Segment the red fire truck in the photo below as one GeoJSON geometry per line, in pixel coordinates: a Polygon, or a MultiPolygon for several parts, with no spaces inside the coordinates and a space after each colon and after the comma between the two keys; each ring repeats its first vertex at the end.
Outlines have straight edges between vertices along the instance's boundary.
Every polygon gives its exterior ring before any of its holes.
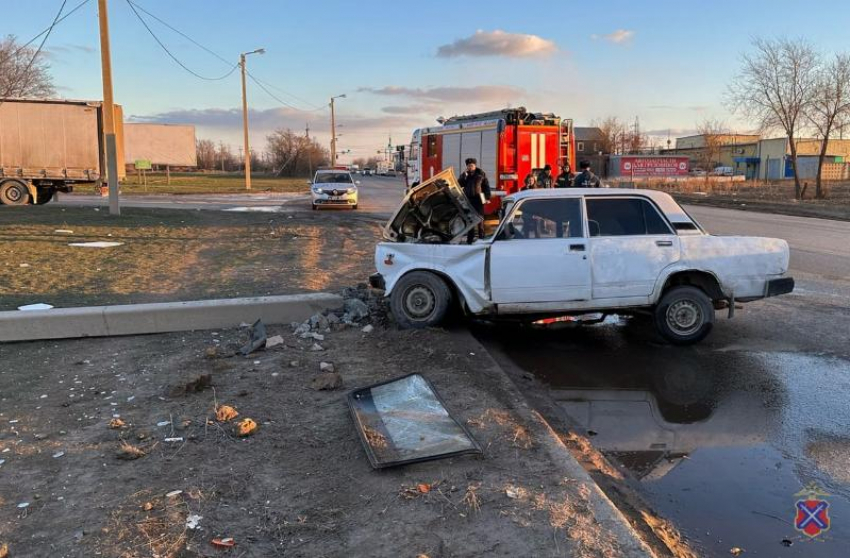
{"type": "Polygon", "coordinates": [[[488,214],[496,213],[501,205],[501,197],[519,191],[527,175],[549,165],[555,178],[567,162],[574,169],[575,140],[571,120],[562,119],[554,114],[532,113],[521,107],[485,113],[453,117],[441,122],[440,126],[418,129],[414,131],[408,154],[407,169],[408,185],[415,185],[450,167],[459,175],[465,169],[464,160],[473,156],[488,176],[493,196],[484,211],[488,214]]]}

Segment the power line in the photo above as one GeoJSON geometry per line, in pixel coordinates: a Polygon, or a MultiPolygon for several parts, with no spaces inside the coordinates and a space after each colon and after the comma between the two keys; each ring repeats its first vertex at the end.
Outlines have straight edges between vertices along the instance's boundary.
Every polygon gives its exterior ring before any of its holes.
{"type": "MultiPolygon", "coordinates": [[[[44,34],[44,37],[24,70],[17,74],[25,76],[31,69],[36,59],[42,51],[43,48],[52,31],[57,24],[67,3],[67,0],[63,0],[58,11],[51,24],[44,34]]],[[[16,81],[14,78],[6,90],[3,95],[4,99],[9,96],[16,85],[16,81]]]]}
{"type": "Polygon", "coordinates": [[[0,62],[0,64],[5,63],[10,58],[14,57],[25,49],[43,35],[50,33],[55,26],[63,21],[81,8],[91,0],[83,0],[63,16],[61,18],[55,19],[51,25],[32,38],[26,43],[22,45],[0,62]]]}
{"type": "Polygon", "coordinates": [[[169,57],[187,72],[200,79],[207,81],[219,81],[225,79],[235,72],[239,64],[234,64],[232,68],[224,75],[217,77],[210,77],[204,76],[196,72],[187,66],[174,55],[157,36],[137,10],[134,4],[130,0],[126,0],[131,9],[141,23],[158,44],[169,57]]]}
{"type": "Polygon", "coordinates": [[[281,99],[270,91],[262,82],[255,77],[250,73],[250,72],[246,72],[249,78],[257,85],[268,95],[273,99],[285,106],[297,111],[302,112],[314,112],[318,110],[322,110],[326,107],[320,107],[310,110],[302,109],[291,104],[281,99]]]}
{"type": "MultiPolygon", "coordinates": [[[[282,104],[291,108],[305,112],[324,110],[326,106],[317,106],[295,95],[266,82],[246,71],[247,74],[268,94],[274,99],[282,104]],[[266,89],[262,87],[263,85],[276,90],[313,108],[307,110],[296,107],[278,98],[266,89]]],[[[173,26],[163,19],[152,13],[132,0],[126,0],[129,4],[166,27],[229,66],[231,62],[221,55],[204,45],[185,33],[173,26]]]]}

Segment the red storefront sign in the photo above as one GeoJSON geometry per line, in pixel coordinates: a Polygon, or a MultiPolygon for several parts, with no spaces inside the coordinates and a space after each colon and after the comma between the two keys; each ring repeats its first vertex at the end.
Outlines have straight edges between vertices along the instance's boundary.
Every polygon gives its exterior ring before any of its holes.
{"type": "Polygon", "coordinates": [[[620,158],[620,176],[631,176],[687,176],[689,169],[689,157],[636,157],[624,156],[620,158]]]}

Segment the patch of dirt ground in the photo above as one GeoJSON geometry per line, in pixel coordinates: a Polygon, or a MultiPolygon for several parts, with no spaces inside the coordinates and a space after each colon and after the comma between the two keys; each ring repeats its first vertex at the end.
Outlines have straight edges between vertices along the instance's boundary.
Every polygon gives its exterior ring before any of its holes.
{"type": "Polygon", "coordinates": [[[268,213],[124,208],[120,219],[92,207],[42,206],[3,207],[0,211],[0,310],[15,310],[18,306],[41,302],[59,307],[156,302],[284,294],[332,289],[366,278],[374,271],[373,254],[382,221],[335,212],[268,213]],[[106,248],[73,247],[68,244],[94,241],[118,242],[122,245],[106,248]]]}
{"type": "Polygon", "coordinates": [[[588,486],[561,475],[562,468],[512,409],[518,404],[492,384],[493,363],[467,335],[439,330],[403,331],[379,326],[369,333],[337,325],[321,340],[300,338],[287,327],[268,326],[268,336],[283,335],[284,343],[247,357],[229,356],[246,340],[245,330],[24,343],[0,345],[0,548],[7,543],[10,557],[174,557],[329,557],[618,556],[616,545],[594,520],[587,501],[588,486]],[[432,381],[455,417],[467,426],[484,449],[483,456],[465,456],[373,471],[350,418],[345,396],[350,389],[416,372],[432,381]],[[313,390],[322,362],[332,363],[344,382],[341,389],[313,390]],[[252,434],[241,438],[236,430],[252,427],[246,418],[257,424],[252,434]]]}

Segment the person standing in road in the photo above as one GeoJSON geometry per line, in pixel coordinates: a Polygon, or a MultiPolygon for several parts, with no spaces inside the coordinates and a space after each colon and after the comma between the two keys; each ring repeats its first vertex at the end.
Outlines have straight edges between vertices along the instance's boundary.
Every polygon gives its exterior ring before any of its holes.
{"type": "Polygon", "coordinates": [[[547,163],[537,175],[537,180],[538,188],[542,188],[547,189],[553,187],[554,178],[552,174],[551,166],[547,163]]]}
{"type": "MultiPolygon", "coordinates": [[[[458,181],[472,207],[484,218],[484,205],[490,198],[491,194],[489,182],[483,170],[477,167],[477,161],[474,157],[465,159],[466,169],[460,176],[458,181]]],[[[474,229],[469,232],[468,237],[468,242],[471,243],[475,240],[476,232],[479,238],[484,238],[484,226],[483,221],[477,226],[477,231],[474,229]]]]}
{"type": "Polygon", "coordinates": [[[535,174],[529,173],[525,178],[523,188],[522,186],[521,191],[529,190],[538,188],[538,186],[535,174]]]}
{"type": "Polygon", "coordinates": [[[601,181],[598,176],[593,173],[590,167],[590,163],[586,161],[582,161],[580,164],[581,173],[576,176],[573,181],[573,187],[582,188],[601,188],[601,181]]]}
{"type": "Polygon", "coordinates": [[[573,179],[569,163],[570,162],[566,162],[563,167],[563,169],[556,179],[556,188],[567,188],[571,187],[573,179]]]}

